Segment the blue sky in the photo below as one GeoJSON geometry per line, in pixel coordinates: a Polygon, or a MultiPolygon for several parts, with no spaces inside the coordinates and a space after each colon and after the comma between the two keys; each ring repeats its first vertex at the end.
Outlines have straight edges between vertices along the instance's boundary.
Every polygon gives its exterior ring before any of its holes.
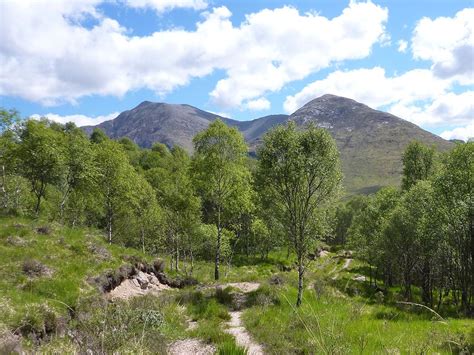
{"type": "Polygon", "coordinates": [[[79,124],[99,123],[146,100],[188,104],[236,119],[246,120],[276,113],[290,113],[312,99],[327,93],[345,96],[397,115],[443,137],[465,139],[474,135],[474,73],[474,16],[473,1],[442,0],[352,1],[318,0],[311,1],[241,0],[228,1],[206,0],[85,0],[79,1],[5,0],[0,3],[0,105],[6,108],[17,108],[23,116],[44,115],[61,122],[71,120],[79,124]]]}

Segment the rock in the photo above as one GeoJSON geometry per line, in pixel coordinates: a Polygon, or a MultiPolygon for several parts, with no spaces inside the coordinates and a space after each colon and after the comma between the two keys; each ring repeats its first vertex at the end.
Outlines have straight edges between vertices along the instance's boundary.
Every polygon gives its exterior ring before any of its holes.
{"type": "Polygon", "coordinates": [[[279,285],[283,284],[283,280],[281,276],[277,275],[272,275],[269,281],[270,284],[273,285],[279,285]]]}
{"type": "Polygon", "coordinates": [[[112,289],[105,295],[109,299],[128,299],[135,296],[139,296],[144,295],[148,293],[157,293],[171,288],[169,286],[161,283],[158,280],[154,275],[146,273],[140,271],[129,279],[125,280],[112,289]],[[151,280],[157,283],[152,283],[148,280],[151,280]]]}
{"type": "Polygon", "coordinates": [[[88,244],[88,250],[95,255],[98,259],[102,260],[106,260],[110,259],[111,255],[109,251],[104,247],[100,245],[90,242],[88,244]]]}
{"type": "Polygon", "coordinates": [[[139,288],[141,287],[140,284],[136,278],[132,278],[134,279],[131,279],[132,284],[136,287],[139,288]]]}
{"type": "Polygon", "coordinates": [[[5,332],[0,332],[0,354],[22,354],[23,352],[21,344],[21,337],[18,335],[14,334],[9,331],[3,331],[5,332]]]}
{"type": "Polygon", "coordinates": [[[329,252],[325,250],[321,250],[318,255],[318,257],[323,258],[328,256],[329,254],[329,252]]]}
{"type": "Polygon", "coordinates": [[[28,243],[27,241],[22,238],[18,236],[8,236],[7,239],[7,243],[13,246],[22,247],[27,245],[28,243]]]}

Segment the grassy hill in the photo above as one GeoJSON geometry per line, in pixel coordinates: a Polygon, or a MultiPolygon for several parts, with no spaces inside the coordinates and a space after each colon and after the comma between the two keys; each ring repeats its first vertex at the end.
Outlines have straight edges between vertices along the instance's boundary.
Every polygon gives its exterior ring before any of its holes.
{"type": "Polygon", "coordinates": [[[107,301],[94,284],[92,278],[131,263],[132,260],[151,260],[138,251],[106,244],[102,235],[96,230],[64,228],[58,225],[24,219],[2,218],[0,222],[0,353],[18,350],[58,353],[84,352],[88,349],[96,353],[126,352],[165,353],[176,339],[198,339],[201,343],[211,345],[220,354],[244,354],[244,350],[236,345],[234,338],[225,330],[236,309],[242,312],[243,325],[255,341],[262,345],[266,353],[274,354],[319,353],[457,353],[462,350],[473,351],[474,321],[469,319],[441,318],[423,308],[397,304],[397,290],[393,289],[386,295],[374,292],[363,279],[367,271],[362,262],[345,258],[342,253],[333,252],[312,262],[308,267],[303,306],[297,310],[293,305],[296,295],[297,274],[294,270],[292,256],[288,260],[285,252],[273,252],[268,260],[252,259],[237,259],[232,267],[225,267],[220,289],[211,280],[213,264],[201,261],[195,264],[194,275],[200,285],[166,291],[155,296],[151,295],[136,297],[126,301],[107,301]],[[232,282],[250,282],[260,286],[244,295],[233,286],[227,287],[232,282]]]}

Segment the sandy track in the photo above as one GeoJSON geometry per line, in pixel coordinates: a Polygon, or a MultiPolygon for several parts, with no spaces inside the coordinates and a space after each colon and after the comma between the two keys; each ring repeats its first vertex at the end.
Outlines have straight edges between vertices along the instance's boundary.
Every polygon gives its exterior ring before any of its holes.
{"type": "Polygon", "coordinates": [[[171,344],[168,350],[168,355],[185,355],[189,354],[196,355],[209,355],[214,354],[216,350],[214,346],[205,343],[197,339],[182,339],[184,340],[179,340],[171,344]]]}
{"type": "Polygon", "coordinates": [[[235,337],[237,345],[238,345],[247,349],[247,355],[262,355],[264,354],[262,346],[254,342],[251,337],[247,330],[243,327],[241,318],[242,312],[240,311],[230,312],[231,320],[227,324],[228,328],[224,330],[235,337]]]}

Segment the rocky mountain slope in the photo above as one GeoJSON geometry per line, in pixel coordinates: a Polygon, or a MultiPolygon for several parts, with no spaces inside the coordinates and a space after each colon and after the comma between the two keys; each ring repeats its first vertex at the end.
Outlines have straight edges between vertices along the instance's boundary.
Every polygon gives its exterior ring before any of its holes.
{"type": "MultiPolygon", "coordinates": [[[[402,169],[401,155],[406,145],[414,139],[429,145],[434,145],[441,150],[447,150],[453,144],[409,122],[388,113],[376,110],[350,99],[331,95],[325,95],[311,101],[291,115],[271,115],[249,121],[239,121],[226,118],[204,111],[189,105],[175,105],[145,101],[133,109],[123,112],[115,119],[96,125],[112,138],[128,137],[143,147],[149,147],[155,142],[160,142],[170,146],[179,145],[192,152],[192,139],[196,133],[204,129],[215,119],[221,119],[227,124],[240,130],[249,144],[251,152],[255,152],[264,133],[276,125],[283,124],[292,119],[300,126],[304,126],[311,122],[330,131],[336,141],[340,151],[345,178],[344,185],[349,193],[367,193],[378,190],[381,186],[399,183],[402,169]]],[[[95,127],[83,127],[89,134],[95,127]]]]}
{"type": "Polygon", "coordinates": [[[328,129],[337,143],[341,156],[343,170],[345,178],[345,186],[348,191],[366,193],[375,191],[382,186],[399,183],[402,170],[401,156],[407,144],[414,140],[418,140],[428,145],[433,145],[438,149],[442,151],[449,149],[453,144],[438,136],[424,130],[414,124],[388,113],[376,110],[353,100],[332,95],[325,95],[309,102],[289,117],[299,125],[304,125],[312,121],[319,126],[328,129]]]}

